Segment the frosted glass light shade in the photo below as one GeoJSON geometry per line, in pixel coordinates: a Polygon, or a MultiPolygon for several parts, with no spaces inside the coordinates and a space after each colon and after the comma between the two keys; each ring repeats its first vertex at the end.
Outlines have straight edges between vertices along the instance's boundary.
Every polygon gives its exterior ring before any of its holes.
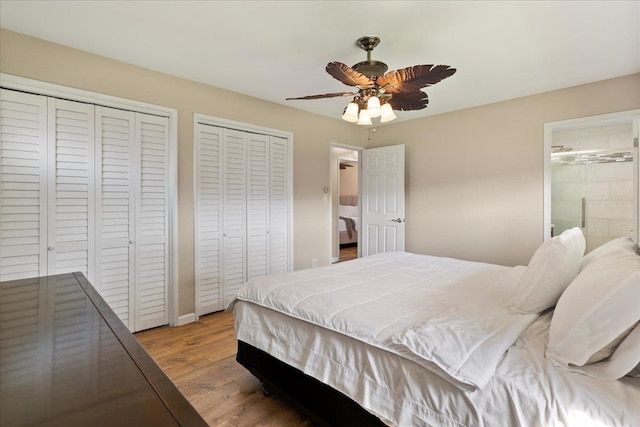
{"type": "Polygon", "coordinates": [[[357,123],[359,125],[372,125],[372,122],[369,113],[366,109],[362,109],[359,114],[359,119],[357,123]]]}
{"type": "Polygon", "coordinates": [[[390,104],[387,103],[381,106],[381,117],[380,122],[383,123],[391,121],[397,118],[390,104]]]}
{"type": "Polygon", "coordinates": [[[342,117],[343,120],[354,123],[358,121],[358,108],[359,110],[358,104],[352,102],[350,103],[349,103],[342,117]]]}
{"type": "Polygon", "coordinates": [[[367,108],[370,118],[372,118],[379,117],[381,113],[380,101],[378,97],[374,96],[371,96],[368,100],[367,104],[367,108]]]}

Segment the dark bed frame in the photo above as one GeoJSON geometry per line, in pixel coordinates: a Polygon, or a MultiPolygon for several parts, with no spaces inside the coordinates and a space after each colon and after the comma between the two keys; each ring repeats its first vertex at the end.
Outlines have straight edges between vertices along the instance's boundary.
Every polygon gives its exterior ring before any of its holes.
{"type": "Polygon", "coordinates": [[[386,426],[383,422],[375,416],[367,411],[346,395],[293,367],[279,360],[265,352],[239,340],[236,360],[261,381],[263,385],[263,393],[267,396],[273,392],[281,395],[290,401],[316,424],[322,426],[338,426],[353,427],[386,426]]]}

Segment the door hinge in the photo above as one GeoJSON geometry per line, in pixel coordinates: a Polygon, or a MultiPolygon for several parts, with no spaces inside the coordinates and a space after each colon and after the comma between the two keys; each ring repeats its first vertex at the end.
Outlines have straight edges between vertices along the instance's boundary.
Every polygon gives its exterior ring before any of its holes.
{"type": "Polygon", "coordinates": [[[639,143],[639,139],[637,137],[635,138],[634,139],[634,147],[637,148],[638,148],[639,143]]]}

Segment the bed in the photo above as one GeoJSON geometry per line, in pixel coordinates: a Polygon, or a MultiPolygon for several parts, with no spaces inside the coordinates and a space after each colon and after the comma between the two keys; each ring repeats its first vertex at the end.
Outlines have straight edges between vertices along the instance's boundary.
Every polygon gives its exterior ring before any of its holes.
{"type": "Polygon", "coordinates": [[[338,208],[338,222],[339,242],[341,247],[351,246],[357,244],[358,238],[358,200],[357,196],[340,196],[338,208]]]}
{"type": "Polygon", "coordinates": [[[640,292],[640,260],[631,241],[625,241],[611,252],[583,260],[584,244],[570,247],[571,256],[563,256],[552,244],[538,250],[527,267],[509,267],[400,252],[381,254],[324,267],[253,279],[242,288],[232,303],[238,342],[238,361],[264,382],[266,391],[275,390],[292,399],[320,425],[530,426],[534,425],[583,426],[640,426],[640,378],[635,377],[640,356],[640,312],[629,301],[640,292]],[[594,274],[599,283],[612,277],[616,282],[590,294],[597,309],[587,310],[594,316],[610,315],[598,323],[618,341],[608,356],[581,366],[571,353],[584,346],[589,354],[604,341],[588,338],[566,345],[563,335],[580,336],[584,315],[574,323],[566,319],[574,311],[585,312],[584,286],[591,286],[594,274]],[[607,304],[626,304],[617,316],[607,304]],[[606,266],[613,262],[616,273],[611,275],[606,266]],[[537,287],[532,288],[531,277],[538,280],[537,287]],[[540,308],[551,303],[555,310],[540,308]],[[617,296],[612,298],[610,290],[616,288],[617,296]],[[556,285],[558,276],[564,284],[556,285]]]}

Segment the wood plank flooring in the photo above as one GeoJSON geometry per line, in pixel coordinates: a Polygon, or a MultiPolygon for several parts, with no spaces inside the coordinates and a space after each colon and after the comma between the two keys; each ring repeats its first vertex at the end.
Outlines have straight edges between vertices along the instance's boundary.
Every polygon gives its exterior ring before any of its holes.
{"type": "Polygon", "coordinates": [[[341,262],[357,258],[357,246],[347,246],[349,247],[340,248],[339,258],[339,262],[341,262]]]}
{"type": "Polygon", "coordinates": [[[153,358],[207,422],[211,426],[287,426],[312,427],[313,425],[303,414],[281,397],[275,396],[266,397],[262,394],[260,382],[235,360],[237,346],[235,338],[232,313],[222,312],[204,316],[197,322],[178,327],[163,327],[137,333],[134,335],[153,358]]]}

